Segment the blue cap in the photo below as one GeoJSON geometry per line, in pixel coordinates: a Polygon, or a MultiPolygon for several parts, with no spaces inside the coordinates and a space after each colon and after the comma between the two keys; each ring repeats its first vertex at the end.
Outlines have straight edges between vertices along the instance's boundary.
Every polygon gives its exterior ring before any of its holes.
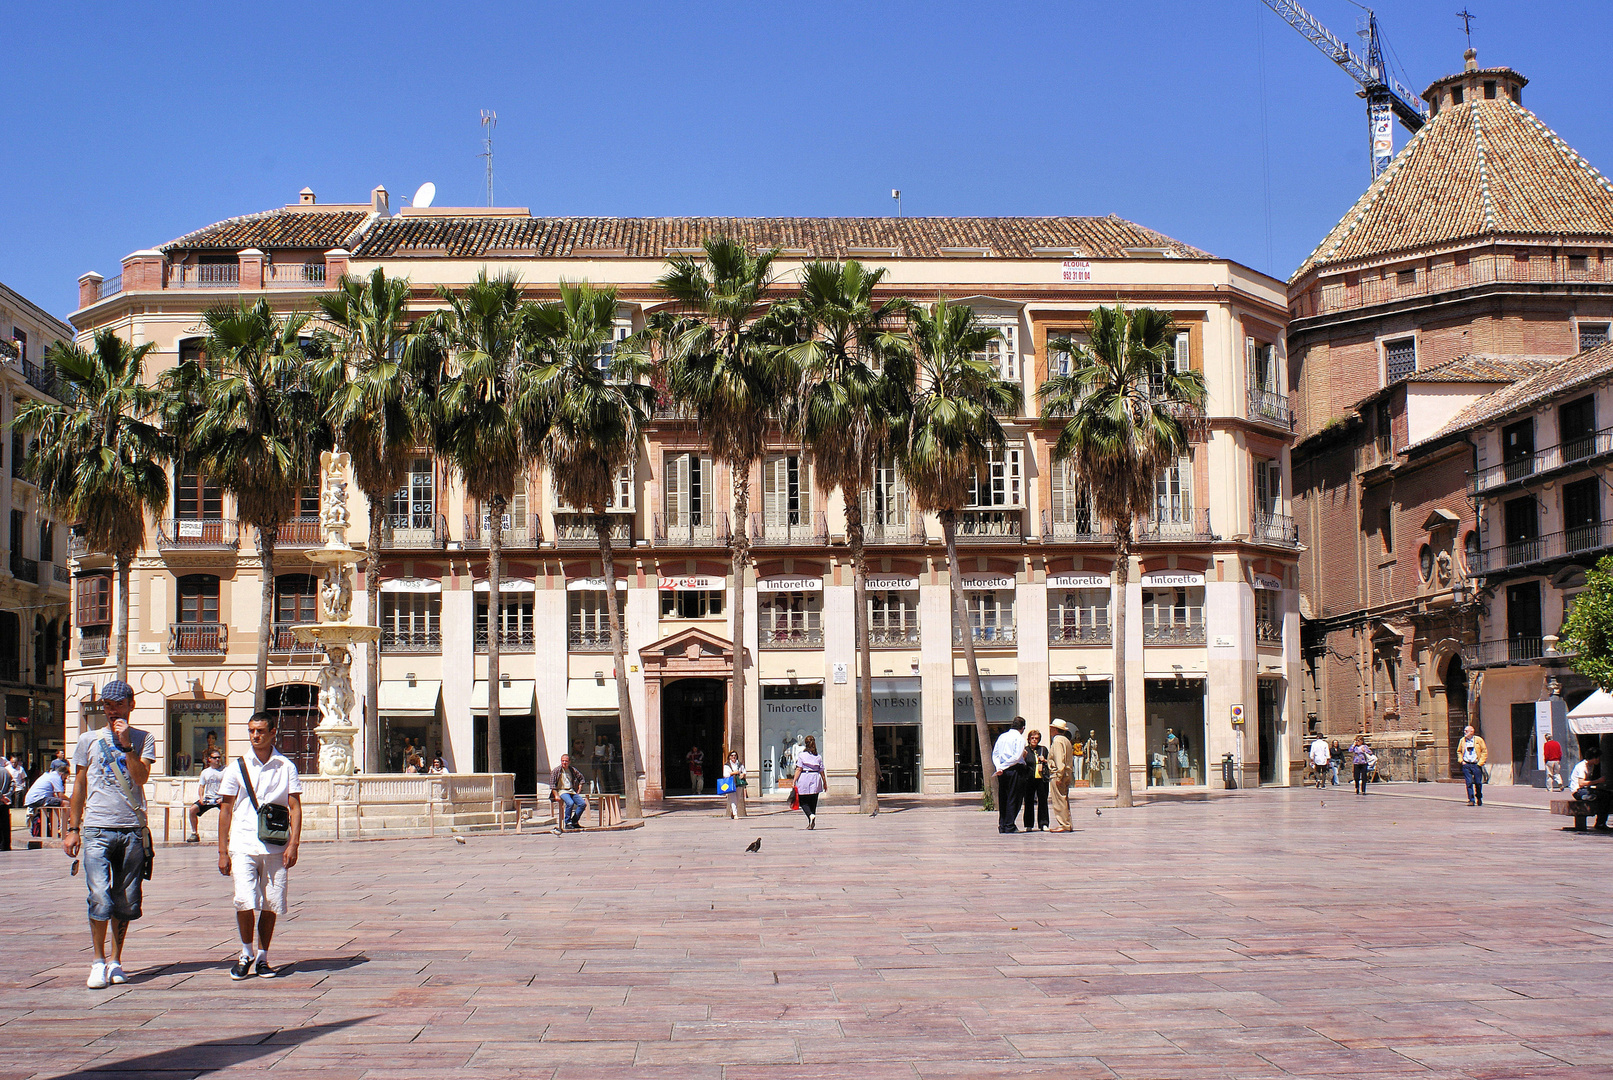
{"type": "Polygon", "coordinates": [[[134,698],[134,692],[131,686],[125,681],[115,679],[107,683],[102,687],[100,695],[103,700],[119,702],[127,701],[132,702],[134,698]]]}

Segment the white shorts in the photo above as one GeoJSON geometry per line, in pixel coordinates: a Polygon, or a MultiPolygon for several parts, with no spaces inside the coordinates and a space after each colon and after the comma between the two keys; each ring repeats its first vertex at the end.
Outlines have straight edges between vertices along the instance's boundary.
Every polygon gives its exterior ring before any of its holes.
{"type": "Polygon", "coordinates": [[[264,911],[280,915],[286,914],[287,876],[282,854],[277,852],[265,855],[231,854],[232,876],[234,887],[234,906],[237,911],[264,911]]]}

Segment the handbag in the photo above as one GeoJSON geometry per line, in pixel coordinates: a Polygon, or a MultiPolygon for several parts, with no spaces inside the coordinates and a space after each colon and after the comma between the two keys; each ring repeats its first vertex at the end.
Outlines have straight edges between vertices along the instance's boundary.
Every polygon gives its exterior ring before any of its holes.
{"type": "Polygon", "coordinates": [[[109,727],[102,742],[102,750],[106,757],[102,762],[115,777],[124,794],[131,804],[138,804],[141,817],[140,838],[143,851],[142,880],[149,881],[153,878],[155,850],[154,837],[149,827],[143,793],[137,800],[133,792],[132,785],[122,763],[112,759],[114,737],[109,727]]]}
{"type": "Polygon", "coordinates": [[[800,809],[799,794],[798,788],[793,785],[788,809],[792,810],[796,810],[800,809]]]}
{"type": "Polygon", "coordinates": [[[257,836],[262,843],[283,846],[289,842],[290,820],[289,807],[275,803],[260,805],[257,798],[243,758],[236,758],[248,794],[257,816],[257,836]]]}
{"type": "Polygon", "coordinates": [[[731,794],[735,789],[735,780],[730,777],[723,777],[717,781],[716,789],[718,794],[731,794]]]}

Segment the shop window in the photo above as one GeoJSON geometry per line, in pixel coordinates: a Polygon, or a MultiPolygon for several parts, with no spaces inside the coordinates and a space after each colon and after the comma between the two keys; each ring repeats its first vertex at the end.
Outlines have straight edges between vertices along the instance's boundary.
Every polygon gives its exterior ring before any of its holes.
{"type": "MultiPolygon", "coordinates": [[[[973,632],[973,639],[977,644],[988,643],[1008,644],[1016,641],[1015,592],[1011,590],[971,590],[965,593],[969,623],[973,632]]],[[[962,643],[962,633],[957,627],[956,615],[954,611],[954,643],[962,643]]]]}
{"type": "Polygon", "coordinates": [[[869,639],[871,647],[888,646],[915,646],[921,643],[918,609],[918,592],[911,591],[871,591],[867,593],[869,639]]]}
{"type": "Polygon", "coordinates": [[[1204,586],[1189,586],[1177,588],[1143,589],[1143,627],[1145,644],[1203,644],[1205,640],[1204,601],[1204,586]]]}
{"type": "Polygon", "coordinates": [[[821,593],[782,592],[760,594],[758,606],[758,640],[761,648],[816,648],[823,644],[821,617],[821,593]]]}
{"type": "Polygon", "coordinates": [[[382,592],[380,606],[382,634],[381,645],[383,651],[434,651],[440,648],[441,593],[396,592],[382,592]]]}
{"type": "Polygon", "coordinates": [[[721,590],[666,590],[661,592],[661,617],[671,619],[697,619],[720,616],[723,612],[724,594],[721,590]]]}
{"type": "MultiPolygon", "coordinates": [[[[534,643],[534,595],[529,592],[503,592],[499,598],[499,644],[501,648],[531,648],[534,643]]],[[[476,603],[475,642],[477,650],[485,650],[488,646],[489,601],[486,594],[479,594],[476,603]]]]}
{"type": "Polygon", "coordinates": [[[1111,642],[1110,619],[1111,590],[1106,587],[1063,591],[1050,591],[1048,599],[1049,641],[1053,644],[1107,644],[1111,642]]]}
{"type": "MultiPolygon", "coordinates": [[[[572,591],[568,597],[569,618],[568,646],[573,651],[587,652],[594,651],[609,651],[612,647],[606,593],[602,590],[572,591]]],[[[625,616],[623,616],[623,631],[625,637],[625,616]]]]}

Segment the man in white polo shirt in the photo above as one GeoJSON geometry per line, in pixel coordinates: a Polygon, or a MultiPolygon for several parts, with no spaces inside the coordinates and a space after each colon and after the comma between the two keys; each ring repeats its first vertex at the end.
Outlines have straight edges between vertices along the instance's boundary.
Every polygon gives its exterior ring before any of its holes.
{"type": "Polygon", "coordinates": [[[242,953],[230,970],[231,980],[242,980],[253,974],[270,979],[276,974],[269,961],[269,949],[278,915],[286,913],[287,871],[297,863],[302,821],[300,779],[295,766],[275,749],[276,721],[270,712],[256,712],[247,726],[252,751],[236,759],[236,767],[226,770],[220,784],[219,873],[232,879],[242,953]],[[254,952],[254,921],[257,933],[257,948],[254,952]]]}

